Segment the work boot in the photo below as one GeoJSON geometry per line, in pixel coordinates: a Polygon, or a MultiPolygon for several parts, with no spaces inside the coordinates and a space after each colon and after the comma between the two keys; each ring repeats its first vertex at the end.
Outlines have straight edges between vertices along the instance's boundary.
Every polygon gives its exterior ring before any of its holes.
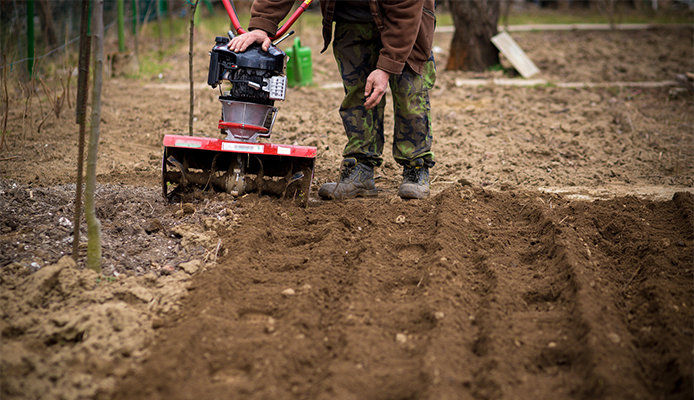
{"type": "Polygon", "coordinates": [[[429,171],[427,166],[405,166],[403,172],[403,180],[399,188],[398,195],[404,199],[421,199],[426,198],[430,195],[429,186],[429,171]]]}
{"type": "Polygon", "coordinates": [[[332,182],[323,184],[318,191],[319,196],[324,199],[332,199],[339,200],[360,197],[372,197],[377,195],[377,189],[375,188],[373,167],[359,162],[354,158],[347,158],[342,161],[340,180],[338,183],[332,182]]]}

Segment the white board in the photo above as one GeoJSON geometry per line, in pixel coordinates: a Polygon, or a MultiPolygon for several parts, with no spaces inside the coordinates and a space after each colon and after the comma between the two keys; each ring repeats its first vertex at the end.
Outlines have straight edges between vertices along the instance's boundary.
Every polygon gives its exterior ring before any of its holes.
{"type": "Polygon", "coordinates": [[[523,78],[528,78],[540,72],[539,70],[507,32],[504,31],[491,38],[492,42],[499,50],[511,63],[516,70],[520,73],[523,78]]]}

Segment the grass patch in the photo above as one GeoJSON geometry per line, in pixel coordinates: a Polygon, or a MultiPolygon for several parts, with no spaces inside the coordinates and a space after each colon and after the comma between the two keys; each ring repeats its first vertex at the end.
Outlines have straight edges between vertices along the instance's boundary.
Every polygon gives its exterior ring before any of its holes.
{"type": "Polygon", "coordinates": [[[129,78],[137,79],[144,78],[150,78],[155,77],[164,72],[172,68],[171,64],[162,60],[160,56],[154,52],[147,53],[149,54],[140,55],[139,60],[139,70],[137,74],[126,76],[129,78]]]}

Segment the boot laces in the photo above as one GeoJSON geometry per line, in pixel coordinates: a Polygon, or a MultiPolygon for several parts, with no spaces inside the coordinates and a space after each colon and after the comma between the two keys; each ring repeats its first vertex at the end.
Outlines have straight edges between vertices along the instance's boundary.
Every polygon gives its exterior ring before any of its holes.
{"type": "Polygon", "coordinates": [[[341,169],[340,177],[340,181],[343,181],[351,177],[356,170],[358,165],[354,165],[350,166],[344,165],[341,169]]]}
{"type": "Polygon", "coordinates": [[[403,175],[405,182],[419,183],[421,178],[421,175],[422,167],[405,167],[403,171],[403,175]]]}

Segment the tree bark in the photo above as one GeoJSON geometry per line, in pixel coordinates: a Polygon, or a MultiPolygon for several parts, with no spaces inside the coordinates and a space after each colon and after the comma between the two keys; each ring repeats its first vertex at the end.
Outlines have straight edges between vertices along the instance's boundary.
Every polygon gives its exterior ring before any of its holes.
{"type": "Polygon", "coordinates": [[[79,251],[81,216],[82,210],[83,172],[85,139],[86,127],[86,113],[88,94],[88,82],[90,62],[91,44],[90,36],[87,35],[87,29],[89,14],[89,0],[82,0],[81,20],[80,31],[79,67],[77,101],[76,108],[76,121],[79,126],[78,149],[78,158],[75,201],[75,211],[73,225],[73,238],[72,255],[73,259],[78,260],[79,251]]]}
{"type": "Polygon", "coordinates": [[[88,150],[85,196],[85,215],[88,229],[87,234],[88,238],[86,266],[100,273],[101,269],[101,225],[96,216],[95,207],[96,167],[97,162],[100,120],[102,79],[103,81],[104,36],[103,13],[103,0],[94,0],[93,7],[93,38],[95,42],[92,102],[91,127],[88,150]]]}
{"type": "Polygon", "coordinates": [[[42,31],[44,35],[44,39],[47,41],[48,45],[52,48],[58,44],[57,40],[58,38],[54,20],[53,13],[51,5],[51,1],[47,0],[39,0],[39,15],[42,31]]]}
{"type": "Polygon", "coordinates": [[[482,71],[499,63],[498,49],[491,43],[491,38],[498,33],[497,27],[500,10],[500,0],[448,0],[449,5],[454,22],[455,30],[451,43],[449,56],[446,68],[450,70],[459,70],[482,71]]]}

